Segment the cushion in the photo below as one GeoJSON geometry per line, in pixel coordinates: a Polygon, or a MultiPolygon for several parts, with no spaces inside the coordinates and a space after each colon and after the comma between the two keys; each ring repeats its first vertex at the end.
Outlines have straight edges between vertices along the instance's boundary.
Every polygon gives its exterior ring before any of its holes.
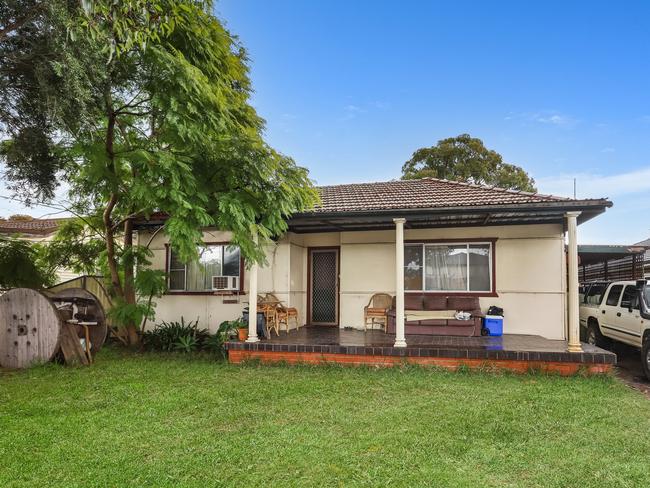
{"type": "Polygon", "coordinates": [[[405,293],[404,301],[405,309],[408,310],[423,310],[423,298],[421,294],[413,294],[405,293]]]}
{"type": "Polygon", "coordinates": [[[448,308],[459,311],[469,311],[473,310],[480,309],[479,301],[478,297],[449,296],[448,299],[448,308]]]}
{"type": "Polygon", "coordinates": [[[423,297],[424,305],[424,310],[448,310],[447,301],[447,297],[438,295],[426,295],[423,297]]]}
{"type": "Polygon", "coordinates": [[[456,311],[452,310],[405,310],[405,313],[407,320],[420,320],[441,319],[445,319],[454,318],[456,311]]]}
{"type": "Polygon", "coordinates": [[[432,319],[430,320],[423,320],[419,321],[419,325],[424,326],[446,326],[447,324],[447,320],[443,319],[432,319]]]}

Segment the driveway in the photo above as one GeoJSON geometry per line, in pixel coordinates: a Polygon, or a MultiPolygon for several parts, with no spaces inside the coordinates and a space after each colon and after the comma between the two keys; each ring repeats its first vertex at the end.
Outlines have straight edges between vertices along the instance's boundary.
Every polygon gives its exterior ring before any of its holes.
{"type": "Polygon", "coordinates": [[[640,351],[634,348],[621,343],[613,342],[605,348],[617,354],[617,365],[616,372],[617,376],[630,386],[641,391],[650,397],[650,382],[645,376],[641,364],[640,351]]]}

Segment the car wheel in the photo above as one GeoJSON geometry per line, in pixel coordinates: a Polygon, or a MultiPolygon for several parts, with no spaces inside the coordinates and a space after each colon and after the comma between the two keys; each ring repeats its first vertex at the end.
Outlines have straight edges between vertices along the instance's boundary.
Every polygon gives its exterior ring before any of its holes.
{"type": "Polygon", "coordinates": [[[605,345],[605,338],[603,337],[597,324],[591,323],[588,327],[586,337],[586,342],[591,345],[598,346],[600,347],[605,345]]]}
{"type": "Polygon", "coordinates": [[[642,349],[642,365],[646,376],[650,381],[650,338],[647,338],[644,343],[642,349]]]}

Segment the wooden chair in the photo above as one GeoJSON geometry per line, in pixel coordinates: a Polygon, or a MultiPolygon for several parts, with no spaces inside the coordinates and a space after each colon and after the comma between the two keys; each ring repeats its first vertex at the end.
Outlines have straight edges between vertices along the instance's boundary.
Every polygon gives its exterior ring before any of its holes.
{"type": "Polygon", "coordinates": [[[264,313],[266,327],[269,338],[273,330],[275,330],[277,336],[279,336],[279,323],[277,317],[276,305],[270,303],[266,303],[268,297],[258,295],[258,311],[264,313]]]}
{"type": "Polygon", "coordinates": [[[392,304],[393,297],[391,295],[384,293],[375,293],[370,299],[367,306],[364,307],[364,331],[366,331],[370,322],[371,327],[372,329],[377,322],[383,324],[384,332],[387,330],[388,318],[388,312],[392,304]]]}
{"type": "Polygon", "coordinates": [[[296,331],[299,327],[298,314],[298,310],[294,307],[285,307],[282,303],[275,295],[271,293],[267,293],[266,298],[267,300],[276,302],[276,317],[278,328],[279,330],[282,323],[284,324],[286,332],[288,333],[290,329],[290,322],[293,321],[296,331]]]}

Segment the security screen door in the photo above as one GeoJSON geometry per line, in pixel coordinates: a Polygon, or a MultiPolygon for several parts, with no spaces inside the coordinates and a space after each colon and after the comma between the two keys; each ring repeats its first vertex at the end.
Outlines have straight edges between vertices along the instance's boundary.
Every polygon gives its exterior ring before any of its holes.
{"type": "Polygon", "coordinates": [[[310,324],[315,325],[338,325],[338,277],[339,273],[338,266],[339,261],[338,257],[339,249],[310,249],[310,258],[310,324]]]}

